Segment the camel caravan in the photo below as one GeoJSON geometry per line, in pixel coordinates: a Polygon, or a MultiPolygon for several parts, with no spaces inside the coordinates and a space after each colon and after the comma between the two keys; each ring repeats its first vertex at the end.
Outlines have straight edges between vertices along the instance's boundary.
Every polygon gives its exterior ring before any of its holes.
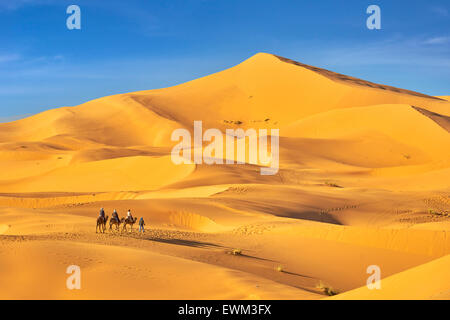
{"type": "MultiPolygon", "coordinates": [[[[129,208],[126,217],[119,218],[118,214],[116,210],[113,211],[111,218],[109,221],[109,230],[112,231],[114,226],[115,231],[120,231],[120,225],[123,224],[122,231],[127,231],[127,226],[130,225],[130,232],[134,231],[133,230],[133,226],[137,221],[137,217],[133,217],[129,208]]],[[[109,217],[105,213],[104,208],[100,208],[100,213],[97,219],[96,228],[96,233],[100,232],[101,233],[105,233],[109,217]]],[[[144,228],[145,222],[142,216],[139,221],[139,232],[145,232],[144,228]]]]}

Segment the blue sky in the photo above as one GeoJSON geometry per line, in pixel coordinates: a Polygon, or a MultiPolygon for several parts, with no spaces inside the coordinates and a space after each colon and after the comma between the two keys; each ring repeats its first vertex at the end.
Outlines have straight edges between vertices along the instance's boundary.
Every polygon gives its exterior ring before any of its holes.
{"type": "Polygon", "coordinates": [[[0,121],[7,121],[55,107],[76,105],[106,95],[171,86],[219,71],[237,64],[258,52],[274,53],[309,64],[372,81],[418,91],[432,95],[450,95],[450,2],[446,0],[413,1],[394,0],[322,0],[318,1],[302,0],[289,1],[277,0],[107,0],[0,0],[0,121]],[[366,26],[366,9],[371,3],[381,7],[382,30],[368,30],[366,26]],[[72,4],[80,5],[82,30],[68,30],[66,26],[66,8],[72,4]]]}

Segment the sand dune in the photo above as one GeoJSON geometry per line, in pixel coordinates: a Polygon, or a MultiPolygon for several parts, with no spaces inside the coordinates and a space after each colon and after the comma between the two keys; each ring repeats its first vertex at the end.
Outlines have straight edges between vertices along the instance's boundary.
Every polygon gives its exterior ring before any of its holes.
{"type": "Polygon", "coordinates": [[[370,290],[366,287],[364,287],[347,292],[339,296],[340,299],[398,299],[399,295],[407,299],[443,299],[447,300],[450,299],[450,291],[447,285],[450,281],[449,275],[447,271],[450,265],[450,255],[447,256],[394,275],[387,278],[382,281],[383,290],[370,290]]]}
{"type": "MultiPolygon", "coordinates": [[[[7,291],[1,290],[0,299],[32,299],[38,297],[42,299],[121,299],[200,299],[206,296],[212,299],[270,299],[274,297],[290,298],[300,290],[242,272],[160,254],[148,251],[120,246],[106,246],[73,242],[69,244],[55,240],[37,241],[22,243],[15,253],[8,252],[3,253],[6,263],[0,266],[2,275],[11,273],[14,277],[0,277],[2,288],[11,288],[7,291]],[[58,284],[66,281],[65,267],[75,260],[83,270],[83,278],[86,285],[81,287],[81,291],[69,290],[58,284]],[[124,282],[129,289],[124,293],[124,282]],[[27,287],[26,292],[18,285],[27,287]],[[180,272],[180,270],[189,270],[189,272],[180,272]],[[34,267],[29,270],[30,264],[34,267]]],[[[312,298],[319,295],[305,292],[304,296],[312,298]]]]}
{"type": "Polygon", "coordinates": [[[106,191],[124,191],[151,190],[172,183],[189,175],[195,169],[194,165],[178,166],[174,165],[169,157],[144,157],[126,157],[97,161],[84,162],[60,168],[39,176],[22,179],[2,186],[4,191],[15,192],[49,192],[57,190],[63,192],[80,192],[87,191],[84,186],[89,185],[89,191],[93,192],[106,191]]]}
{"type": "Polygon", "coordinates": [[[318,284],[324,283],[339,292],[338,299],[448,299],[450,287],[446,274],[450,249],[450,105],[448,96],[437,97],[354,78],[265,53],[259,53],[235,67],[173,87],[104,97],[77,106],[54,109],[17,121],[0,124],[0,211],[0,298],[129,299],[319,299],[328,297],[318,284]],[[203,128],[280,129],[280,171],[274,176],[262,176],[258,165],[247,163],[240,165],[176,165],[171,161],[172,131],[182,127],[192,132],[194,120],[203,120],[203,128]],[[136,217],[145,217],[148,233],[142,234],[111,230],[104,234],[95,234],[95,221],[100,207],[104,207],[109,216],[115,208],[122,217],[129,208],[136,217]],[[83,290],[73,292],[65,287],[66,269],[72,263],[83,269],[83,290]],[[382,290],[370,291],[365,287],[367,265],[379,265],[383,271],[382,290]],[[241,249],[241,255],[230,254],[235,249],[241,249]]]}

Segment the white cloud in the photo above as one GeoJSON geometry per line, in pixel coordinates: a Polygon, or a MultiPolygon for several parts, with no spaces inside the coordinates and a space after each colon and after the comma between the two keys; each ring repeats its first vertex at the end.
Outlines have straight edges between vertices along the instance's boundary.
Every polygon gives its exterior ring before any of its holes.
{"type": "Polygon", "coordinates": [[[450,43],[450,37],[448,36],[444,36],[440,37],[435,37],[425,40],[424,43],[425,44],[435,45],[444,44],[450,43]]]}

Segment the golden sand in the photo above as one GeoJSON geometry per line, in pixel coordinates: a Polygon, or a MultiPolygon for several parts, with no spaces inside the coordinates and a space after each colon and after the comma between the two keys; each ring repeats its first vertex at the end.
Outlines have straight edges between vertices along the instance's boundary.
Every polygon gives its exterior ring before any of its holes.
{"type": "Polygon", "coordinates": [[[448,97],[435,97],[352,78],[269,54],[260,53],[233,68],[170,88],[109,96],[77,106],[51,110],[20,120],[0,125],[0,256],[0,298],[80,299],[327,299],[323,284],[338,293],[336,299],[450,299],[450,258],[450,104],[448,97]],[[262,176],[256,165],[175,165],[171,160],[171,133],[179,127],[191,130],[194,120],[202,120],[204,128],[280,129],[280,170],[276,176],[262,176]],[[95,234],[95,221],[101,206],[109,217],[115,208],[122,217],[130,207],[134,215],[146,218],[146,235],[111,231],[95,234]],[[82,273],[82,290],[66,289],[66,267],[73,264],[80,266],[82,273]],[[377,265],[381,268],[382,290],[367,290],[368,265],[377,265]]]}

